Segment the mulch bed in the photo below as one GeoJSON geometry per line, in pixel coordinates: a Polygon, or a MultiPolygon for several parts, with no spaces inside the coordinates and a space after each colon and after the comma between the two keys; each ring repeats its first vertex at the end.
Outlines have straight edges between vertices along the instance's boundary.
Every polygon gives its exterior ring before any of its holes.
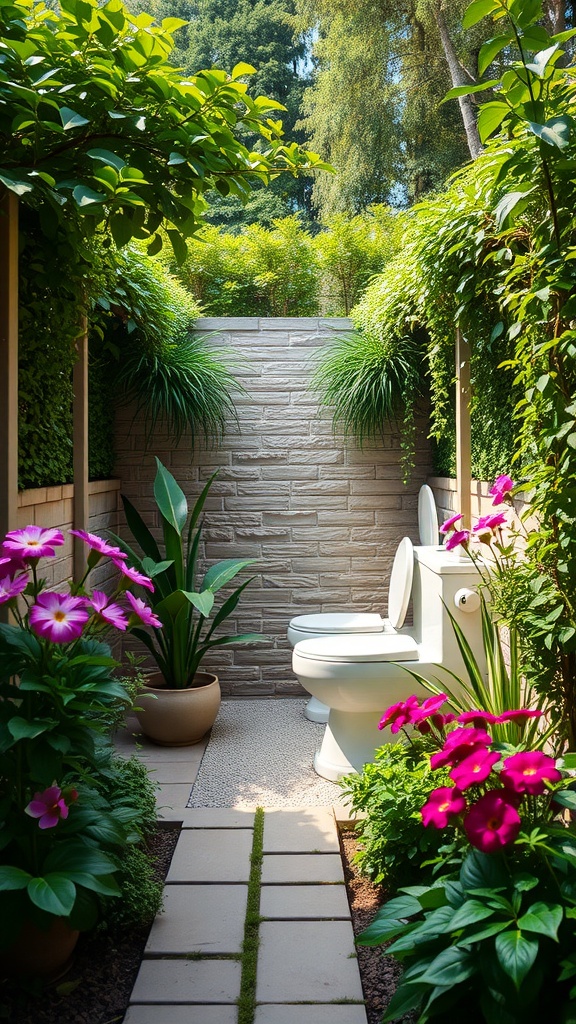
{"type": "MultiPolygon", "coordinates": [[[[0,1019],[15,1024],[119,1024],[124,1018],[150,929],[142,928],[80,937],[72,968],[59,983],[32,991],[12,983],[0,983],[0,1019]]],[[[379,1024],[397,983],[399,964],[383,955],[380,948],[358,947],[357,952],[367,1010],[368,1024],[379,1024]]],[[[352,861],[358,845],[353,833],[345,831],[340,837],[347,889],[355,935],[361,932],[372,920],[386,896],[384,891],[359,875],[352,861]]],[[[153,837],[150,845],[158,877],[163,879],[167,873],[178,836],[178,830],[159,828],[153,837]]]]}

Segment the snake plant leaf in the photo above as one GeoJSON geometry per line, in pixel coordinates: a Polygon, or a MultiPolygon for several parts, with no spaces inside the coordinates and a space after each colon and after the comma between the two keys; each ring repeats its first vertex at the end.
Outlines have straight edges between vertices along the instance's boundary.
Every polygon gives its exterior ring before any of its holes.
{"type": "Polygon", "coordinates": [[[177,533],[181,536],[188,516],[188,507],[185,495],[170,472],[165,468],[158,458],[156,458],[157,472],[154,483],[154,496],[161,514],[177,533]]]}
{"type": "Polygon", "coordinates": [[[240,560],[238,559],[227,559],[219,562],[208,570],[204,578],[202,585],[202,591],[210,590],[214,593],[231,581],[241,570],[249,565],[254,564],[255,559],[240,560]]]}

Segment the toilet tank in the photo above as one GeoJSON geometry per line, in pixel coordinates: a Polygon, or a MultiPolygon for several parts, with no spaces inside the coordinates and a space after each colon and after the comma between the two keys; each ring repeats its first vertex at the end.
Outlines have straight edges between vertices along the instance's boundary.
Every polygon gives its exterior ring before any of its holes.
{"type": "Polygon", "coordinates": [[[486,674],[486,662],[483,650],[481,612],[479,608],[473,611],[462,611],[455,603],[456,594],[464,588],[477,591],[481,580],[475,565],[467,555],[454,552],[446,552],[444,548],[414,547],[413,612],[413,634],[422,648],[420,658],[440,663],[461,676],[465,671],[452,625],[448,613],[448,609],[462,630],[482,671],[486,674]]]}

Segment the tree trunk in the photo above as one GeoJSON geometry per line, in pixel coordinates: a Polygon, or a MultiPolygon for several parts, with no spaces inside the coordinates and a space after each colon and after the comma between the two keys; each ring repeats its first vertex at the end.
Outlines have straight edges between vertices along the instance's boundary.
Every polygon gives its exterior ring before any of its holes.
{"type": "Polygon", "coordinates": [[[552,34],[559,33],[565,31],[567,26],[566,21],[566,4],[565,0],[549,0],[545,5],[546,18],[549,23],[549,28],[552,34]]]}
{"type": "MultiPolygon", "coordinates": [[[[434,16],[438,29],[446,61],[449,69],[453,87],[471,84],[469,78],[460,62],[448,30],[443,10],[439,3],[434,3],[433,8],[434,16]]],[[[483,150],[478,131],[474,106],[469,96],[459,96],[458,100],[467,140],[468,146],[472,159],[476,159],[483,150]]]]}

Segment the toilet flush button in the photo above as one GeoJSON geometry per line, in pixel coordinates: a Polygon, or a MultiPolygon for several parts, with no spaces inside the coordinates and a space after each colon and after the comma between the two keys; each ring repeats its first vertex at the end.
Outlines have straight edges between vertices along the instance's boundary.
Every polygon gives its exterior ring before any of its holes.
{"type": "Polygon", "coordinates": [[[459,610],[466,613],[471,613],[477,611],[480,606],[480,597],[477,591],[466,588],[462,588],[455,593],[454,600],[455,607],[459,610]]]}

